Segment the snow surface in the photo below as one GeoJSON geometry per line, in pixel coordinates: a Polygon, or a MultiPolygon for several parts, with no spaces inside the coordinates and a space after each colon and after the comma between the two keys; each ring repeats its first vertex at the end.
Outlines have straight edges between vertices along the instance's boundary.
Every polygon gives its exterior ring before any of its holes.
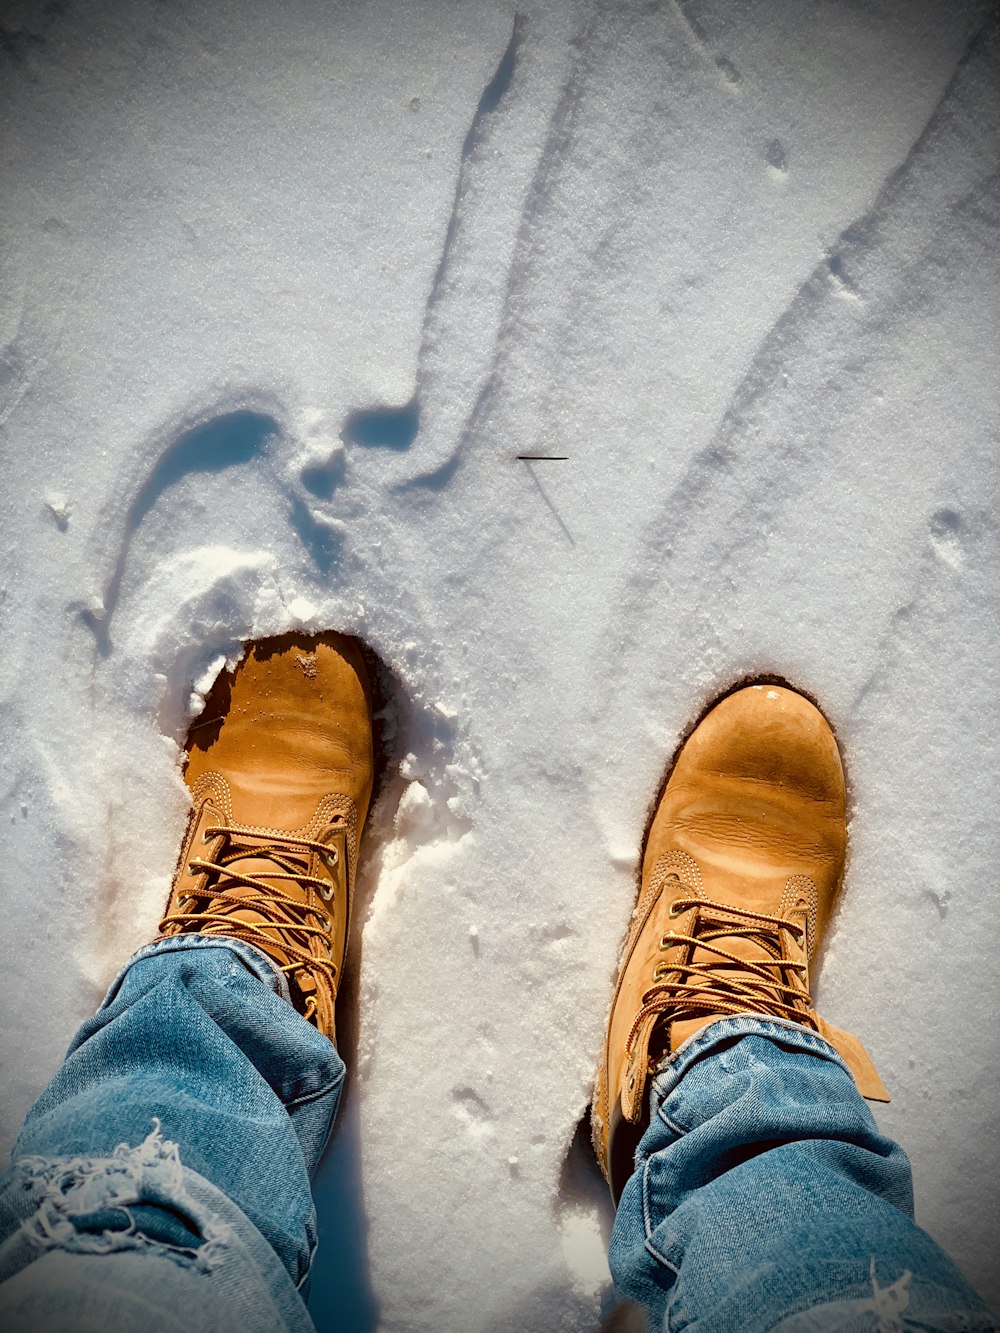
{"type": "Polygon", "coordinates": [[[384,661],[386,778],[368,840],[349,1105],[319,1187],[323,1236],[313,1304],[320,1327],[422,1330],[593,1330],[613,1303],[603,1254],[611,1210],[580,1130],[649,807],[678,736],[714,694],[750,673],[778,673],[817,696],[839,730],[853,797],[847,888],[818,986],[823,1013],[863,1036],[896,1100],[878,1118],[912,1153],[920,1219],[992,1301],[997,1301],[997,739],[998,33],[995,7],[980,0],[607,0],[423,0],[38,4],[6,0],[0,36],[3,178],[0,413],[6,462],[3,541],[4,1143],[120,961],[156,928],[186,815],[178,749],[200,692],[243,639],[301,625],[356,631],[384,661]]]}

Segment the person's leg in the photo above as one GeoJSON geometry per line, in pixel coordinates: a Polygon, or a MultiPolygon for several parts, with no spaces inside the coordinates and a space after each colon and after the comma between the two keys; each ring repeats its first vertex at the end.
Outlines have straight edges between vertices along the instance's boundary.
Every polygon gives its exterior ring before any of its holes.
{"type": "Polygon", "coordinates": [[[148,946],[126,967],[96,1015],[78,1032],[65,1063],[33,1108],[21,1130],[0,1195],[0,1323],[6,1329],[165,1327],[265,1329],[311,1329],[301,1297],[315,1246],[315,1226],[309,1181],[334,1119],[345,1075],[336,1047],[281,997],[282,980],[262,954],[242,943],[196,935],[148,946]]]}
{"type": "Polygon", "coordinates": [[[302,1296],[316,1244],[309,1180],[334,1121],[345,1071],[333,1041],[335,1003],[344,957],[358,848],[372,782],[370,706],[363,664],[350,640],[286,637],[253,646],[234,676],[222,676],[206,703],[205,721],[193,729],[186,774],[194,806],[160,936],[125,965],[97,1014],[81,1028],[62,1067],[29,1114],[0,1187],[0,1325],[6,1330],[241,1330],[312,1329],[302,1296]]]}
{"type": "Polygon", "coordinates": [[[899,1146],[881,1135],[846,1066],[826,1040],[798,1025],[747,1016],[723,1020],[704,1029],[664,1063],[652,1083],[652,1116],[637,1151],[635,1169],[621,1197],[611,1241],[610,1264],[617,1287],[645,1307],[656,1327],[724,1332],[780,1329],[782,1333],[825,1333],[829,1330],[988,1330],[996,1327],[991,1314],[945,1254],[913,1221],[910,1164],[899,1146]]]}
{"type": "Polygon", "coordinates": [[[802,696],[784,687],[761,685],[743,688],[714,706],[684,743],[662,795],[647,839],[640,892],[625,946],[595,1090],[593,1124],[595,1150],[619,1207],[612,1238],[611,1265],[616,1284],[670,1330],[752,1330],[992,1328],[991,1316],[948,1259],[913,1222],[910,1168],[904,1152],[880,1134],[862,1096],[886,1101],[887,1095],[859,1040],[818,1016],[809,994],[809,976],[842,880],[846,843],[845,783],[836,741],[822,714],[802,696]]]}

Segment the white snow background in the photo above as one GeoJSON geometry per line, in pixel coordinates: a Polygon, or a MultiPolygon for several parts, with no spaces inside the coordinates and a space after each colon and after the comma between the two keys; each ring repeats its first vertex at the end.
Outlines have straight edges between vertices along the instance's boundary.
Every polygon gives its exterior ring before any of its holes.
{"type": "Polygon", "coordinates": [[[0,405],[4,455],[2,621],[4,1147],[118,964],[156,929],[186,816],[179,747],[213,671],[247,639],[297,626],[357,632],[384,662],[386,776],[367,839],[349,1103],[318,1187],[323,1237],[312,1304],[321,1329],[591,1331],[614,1305],[603,1254],[612,1210],[578,1127],[584,1117],[649,806],[679,736],[717,692],[754,673],[776,673],[816,696],[838,730],[851,786],[851,852],[846,887],[817,987],[823,1013],[862,1035],[895,1099],[877,1118],[912,1154],[920,1219],[992,1301],[1000,1298],[997,1264],[998,490],[998,31],[995,7],[980,0],[525,0],[519,7],[487,0],[5,3],[0,38],[3,138],[0,405]]]}

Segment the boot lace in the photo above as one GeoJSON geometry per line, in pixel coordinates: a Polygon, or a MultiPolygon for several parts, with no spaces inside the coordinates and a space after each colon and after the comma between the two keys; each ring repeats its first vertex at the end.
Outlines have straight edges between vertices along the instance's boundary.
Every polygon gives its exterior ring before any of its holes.
{"type": "MultiPolygon", "coordinates": [[[[310,855],[316,851],[332,869],[339,857],[338,849],[328,843],[292,834],[276,835],[269,831],[265,838],[253,830],[212,824],[203,830],[203,842],[222,839],[211,857],[190,859],[188,871],[207,876],[202,886],[190,889],[178,899],[178,910],[167,914],[160,923],[159,932],[171,935],[181,933],[223,934],[252,944],[273,959],[276,947],[291,961],[278,965],[282,972],[297,980],[303,971],[333,987],[339,968],[332,958],[331,934],[333,923],[332,905],[329,915],[307,899],[303,901],[282,891],[282,883],[294,882],[302,891],[313,887],[323,903],[332,903],[335,887],[323,877],[307,873],[310,855]],[[244,872],[238,864],[249,859],[270,861],[276,869],[244,872]],[[241,909],[252,911],[261,920],[247,921],[233,915],[241,909]],[[323,943],[326,957],[313,953],[309,945],[317,938],[323,943]]],[[[305,1018],[311,1018],[318,1004],[312,994],[305,997],[305,1018]]],[[[334,819],[336,825],[346,828],[346,821],[334,819]]]]}
{"type": "Polygon", "coordinates": [[[668,914],[675,917],[693,908],[698,909],[687,934],[668,930],[658,942],[662,951],[687,944],[686,960],[658,962],[653,974],[654,985],[645,991],[625,1046],[630,1052],[640,1028],[651,1015],[694,1016],[696,1012],[735,1014],[753,1013],[785,1018],[816,1029],[811,997],[803,984],[807,976],[807,963],[785,958],[780,933],[786,932],[802,944],[806,928],[795,921],[693,896],[675,899],[668,914]],[[761,956],[742,957],[719,945],[717,940],[742,937],[760,945],[761,956]],[[800,986],[789,985],[790,976],[800,979],[800,986]],[[696,948],[702,957],[692,962],[696,948]]]}

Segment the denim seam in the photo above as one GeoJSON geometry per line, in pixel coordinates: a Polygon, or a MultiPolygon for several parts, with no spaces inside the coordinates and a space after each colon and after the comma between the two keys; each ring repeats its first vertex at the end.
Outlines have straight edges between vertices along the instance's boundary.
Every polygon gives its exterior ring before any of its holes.
{"type": "Polygon", "coordinates": [[[262,950],[244,941],[222,936],[193,933],[187,936],[167,937],[150,941],[132,954],[113,979],[99,1007],[106,1008],[118,994],[127,973],[133,965],[157,954],[175,952],[194,952],[208,948],[223,948],[236,955],[252,974],[266,984],[269,979],[275,993],[287,1002],[292,1003],[287,980],[282,972],[262,950]],[[261,964],[265,974],[261,975],[261,964]]]}
{"type": "Polygon", "coordinates": [[[342,1080],[342,1078],[334,1078],[315,1090],[303,1093],[283,1103],[287,1109],[291,1109],[306,1105],[329,1094],[342,1080]]]}
{"type": "Polygon", "coordinates": [[[644,1244],[646,1249],[654,1259],[664,1267],[670,1270],[675,1276],[679,1276],[680,1269],[672,1264],[653,1244],[648,1237],[644,1244]]]}
{"type": "Polygon", "coordinates": [[[672,1264],[652,1243],[652,1235],[654,1228],[652,1222],[652,1212],[650,1204],[650,1193],[649,1178],[653,1158],[649,1157],[643,1165],[642,1190],[643,1218],[645,1235],[644,1246],[649,1254],[658,1262],[672,1272],[675,1276],[679,1276],[679,1269],[672,1264]]]}
{"type": "Polygon", "coordinates": [[[657,1111],[657,1117],[671,1130],[680,1136],[684,1136],[690,1132],[690,1127],[681,1126],[665,1113],[661,1104],[657,1111]]]}
{"type": "Polygon", "coordinates": [[[652,1237],[654,1228],[650,1226],[649,1212],[644,1208],[646,1212],[645,1224],[646,1228],[645,1248],[650,1255],[659,1263],[677,1276],[679,1276],[679,1268],[672,1263],[661,1249],[654,1244],[652,1237]]]}
{"type": "Polygon", "coordinates": [[[649,1181],[649,1173],[650,1159],[647,1158],[643,1165],[642,1189],[643,1222],[645,1235],[647,1241],[652,1232],[649,1181]]]}
{"type": "Polygon", "coordinates": [[[661,1094],[664,1098],[676,1087],[691,1066],[715,1045],[749,1035],[773,1037],[816,1054],[837,1064],[850,1075],[850,1070],[835,1048],[823,1038],[797,1023],[779,1018],[739,1015],[712,1023],[661,1061],[654,1074],[654,1082],[664,1076],[670,1076],[673,1084],[661,1094]]]}
{"type": "Polygon", "coordinates": [[[771,1016],[746,1015],[737,1015],[711,1023],[676,1051],[667,1056],[659,1068],[675,1065],[684,1067],[688,1062],[686,1057],[700,1053],[704,1048],[731,1038],[733,1025],[740,1029],[740,1035],[748,1035],[763,1029],[766,1036],[775,1027],[782,1033],[789,1033],[804,1045],[820,1052],[827,1052],[836,1060],[843,1063],[839,1054],[829,1042],[803,1025],[794,1021],[771,1016]],[[752,1025],[746,1032],[742,1031],[742,1025],[748,1023],[752,1025]]]}
{"type": "Polygon", "coordinates": [[[314,1205],[311,1216],[312,1230],[313,1234],[306,1268],[303,1275],[296,1284],[296,1291],[300,1292],[310,1278],[314,1265],[315,1258],[319,1247],[318,1222],[316,1210],[314,1205]]]}

